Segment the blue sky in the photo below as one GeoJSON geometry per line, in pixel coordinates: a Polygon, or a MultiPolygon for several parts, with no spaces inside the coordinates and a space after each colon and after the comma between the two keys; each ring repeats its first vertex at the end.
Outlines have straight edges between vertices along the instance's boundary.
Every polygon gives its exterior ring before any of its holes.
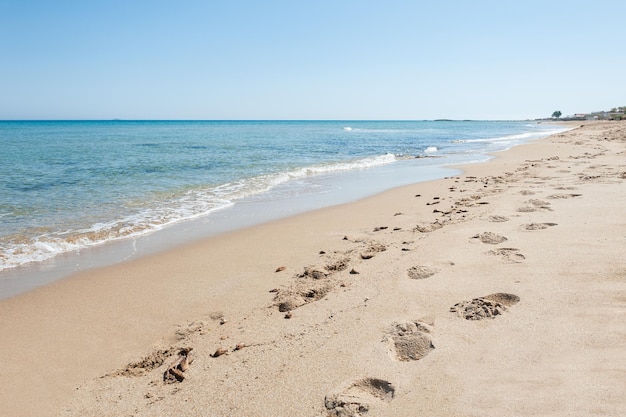
{"type": "Polygon", "coordinates": [[[554,110],[561,110],[564,115],[626,105],[626,83],[623,76],[626,65],[626,2],[622,1],[447,1],[270,1],[60,1],[0,0],[0,119],[436,119],[524,119],[550,116],[554,110]]]}

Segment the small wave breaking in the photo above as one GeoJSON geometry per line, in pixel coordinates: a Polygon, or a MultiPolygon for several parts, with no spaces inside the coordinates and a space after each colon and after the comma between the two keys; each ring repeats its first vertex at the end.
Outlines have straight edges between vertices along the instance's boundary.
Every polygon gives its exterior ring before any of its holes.
{"type": "Polygon", "coordinates": [[[545,130],[534,132],[527,132],[499,137],[489,138],[463,139],[455,139],[449,142],[457,144],[468,143],[478,143],[509,144],[513,144],[528,140],[537,139],[564,132],[571,129],[567,128],[558,128],[556,129],[545,130]]]}
{"type": "Polygon", "coordinates": [[[45,261],[63,253],[75,252],[98,245],[123,239],[137,238],[162,229],[178,222],[195,219],[232,206],[242,199],[264,193],[286,182],[317,175],[371,168],[395,162],[397,158],[393,153],[350,161],[333,162],[295,168],[291,170],[252,177],[233,182],[184,191],[178,196],[159,199],[145,205],[132,214],[116,220],[93,220],[91,226],[79,229],[70,229],[62,231],[41,233],[29,237],[25,234],[3,237],[0,241],[0,271],[35,262],[45,261]]]}

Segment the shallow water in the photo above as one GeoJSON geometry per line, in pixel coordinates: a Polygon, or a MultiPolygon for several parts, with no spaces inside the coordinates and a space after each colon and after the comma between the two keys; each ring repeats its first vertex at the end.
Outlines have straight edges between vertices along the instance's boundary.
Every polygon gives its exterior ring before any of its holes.
{"type": "Polygon", "coordinates": [[[43,283],[78,269],[107,264],[162,248],[164,241],[176,244],[316,208],[350,201],[401,185],[452,175],[444,166],[486,160],[486,154],[562,130],[558,127],[527,122],[472,122],[276,121],[230,121],[60,122],[0,122],[0,249],[0,298],[26,285],[27,280],[43,283]],[[179,232],[192,224],[192,231],[179,232]]]}

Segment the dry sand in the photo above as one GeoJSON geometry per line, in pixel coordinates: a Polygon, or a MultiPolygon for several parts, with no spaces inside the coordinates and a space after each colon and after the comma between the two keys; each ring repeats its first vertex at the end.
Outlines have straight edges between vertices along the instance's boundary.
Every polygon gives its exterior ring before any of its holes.
{"type": "Polygon", "coordinates": [[[5,416],[498,416],[625,416],[626,410],[626,122],[598,122],[505,152],[486,164],[465,166],[463,175],[397,189],[355,203],[320,210],[222,236],[132,262],[87,272],[0,302],[0,415],[5,416]],[[184,362],[168,372],[177,357],[184,362]]]}

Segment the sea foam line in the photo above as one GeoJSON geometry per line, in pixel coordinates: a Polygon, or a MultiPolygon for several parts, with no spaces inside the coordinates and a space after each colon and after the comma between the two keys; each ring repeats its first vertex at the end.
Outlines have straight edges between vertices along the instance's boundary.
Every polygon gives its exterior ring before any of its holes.
{"type": "Polygon", "coordinates": [[[31,237],[4,237],[0,245],[0,271],[35,262],[45,261],[63,253],[75,252],[87,248],[123,239],[137,238],[154,232],[176,223],[201,217],[232,206],[239,200],[267,192],[276,187],[289,181],[324,174],[365,169],[392,163],[398,160],[395,155],[388,154],[351,161],[335,162],[296,168],[292,170],[253,177],[234,182],[222,184],[201,189],[188,190],[178,197],[159,201],[152,207],[147,207],[134,214],[112,220],[102,219],[95,221],[90,227],[52,232],[31,237]]]}
{"type": "Polygon", "coordinates": [[[505,143],[526,140],[533,139],[537,139],[572,130],[572,128],[554,128],[556,129],[538,131],[536,132],[527,132],[516,134],[498,137],[490,138],[468,139],[458,139],[451,141],[454,143],[498,143],[500,142],[505,143]]]}

